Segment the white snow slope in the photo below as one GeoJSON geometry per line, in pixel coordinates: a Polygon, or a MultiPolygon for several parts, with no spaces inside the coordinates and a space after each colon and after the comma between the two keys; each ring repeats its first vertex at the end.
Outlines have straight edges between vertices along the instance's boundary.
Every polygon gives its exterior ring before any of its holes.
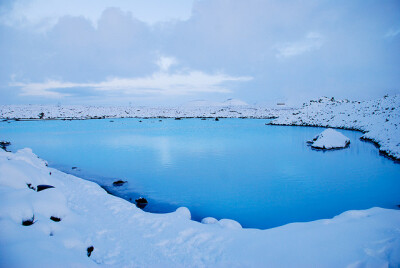
{"type": "Polygon", "coordinates": [[[318,149],[336,149],[343,148],[347,147],[350,143],[350,139],[345,136],[341,133],[335,130],[328,128],[313,138],[312,140],[308,141],[308,143],[311,143],[311,147],[318,149]]]}
{"type": "Polygon", "coordinates": [[[30,149],[24,149],[15,153],[11,153],[0,150],[0,267],[89,267],[98,265],[110,267],[400,267],[400,211],[378,208],[359,211],[348,211],[331,219],[321,220],[305,223],[295,223],[267,230],[241,229],[239,224],[228,220],[206,220],[209,224],[204,224],[190,220],[190,212],[185,208],[179,208],[176,212],[168,214],[153,214],[144,212],[125,200],[109,195],[96,184],[47,167],[45,162],[32,153],[30,149]],[[48,184],[55,187],[38,192],[28,187],[28,182],[34,189],[40,184],[48,184]],[[34,225],[22,226],[22,221],[34,217],[34,225]],[[87,249],[90,245],[94,247],[91,257],[87,257],[87,249]],[[50,220],[51,216],[62,218],[60,222],[50,220]]]}
{"type": "Polygon", "coordinates": [[[339,101],[327,98],[322,98],[316,101],[311,101],[303,105],[303,108],[295,112],[282,114],[276,119],[270,124],[281,125],[317,126],[360,130],[366,133],[361,137],[370,140],[380,145],[380,151],[396,159],[400,159],[400,94],[370,101],[353,101],[343,100],[339,101]]]}

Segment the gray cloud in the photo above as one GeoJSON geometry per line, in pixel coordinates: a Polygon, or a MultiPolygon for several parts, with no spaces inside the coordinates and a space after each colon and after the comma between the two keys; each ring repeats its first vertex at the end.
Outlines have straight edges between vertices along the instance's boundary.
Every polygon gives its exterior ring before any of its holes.
{"type": "MultiPolygon", "coordinates": [[[[120,8],[106,8],[96,22],[84,16],[60,16],[53,26],[42,32],[32,31],[33,24],[24,27],[0,23],[0,91],[2,103],[40,101],[27,93],[29,86],[41,85],[47,93],[54,97],[84,103],[87,99],[87,92],[95,91],[99,101],[111,91],[98,90],[101,83],[121,83],[126,79],[136,85],[142,79],[151,79],[154,94],[147,96],[161,103],[173,101],[165,92],[178,92],[182,88],[171,82],[167,88],[154,82],[160,70],[169,75],[169,80],[173,75],[184,74],[193,81],[186,84],[186,88],[195,88],[196,79],[188,74],[196,72],[210,77],[220,76],[221,80],[213,90],[193,90],[187,98],[218,98],[236,97],[249,102],[266,102],[277,99],[294,99],[298,100],[325,95],[352,98],[371,98],[385,94],[399,92],[400,74],[400,36],[397,32],[400,13],[400,3],[396,1],[295,1],[255,0],[245,1],[204,0],[195,1],[190,19],[164,22],[150,25],[136,18],[132,13],[120,8]],[[48,87],[55,82],[62,83],[53,89],[48,87]],[[234,79],[252,76],[253,79],[234,79]],[[69,86],[67,91],[59,88],[69,86]]],[[[139,86],[134,86],[130,92],[139,92],[139,86]]],[[[2,12],[11,12],[9,4],[2,12]]],[[[198,87],[213,88],[199,83],[198,87]]],[[[128,90],[119,89],[119,95],[128,90]]]]}
{"type": "Polygon", "coordinates": [[[18,87],[22,89],[21,96],[35,96],[55,98],[66,97],[70,95],[58,91],[59,89],[90,88],[96,91],[105,92],[109,92],[120,95],[123,99],[125,96],[138,95],[159,94],[164,95],[183,95],[197,93],[229,93],[232,91],[222,85],[225,83],[234,81],[239,82],[251,81],[252,77],[234,77],[223,74],[208,74],[198,71],[191,71],[183,73],[167,73],[162,65],[162,71],[155,73],[148,77],[130,78],[117,78],[119,77],[110,78],[104,81],[93,83],[80,83],[66,82],[55,80],[49,80],[39,83],[29,83],[13,82],[9,85],[13,87],[18,87]]]}

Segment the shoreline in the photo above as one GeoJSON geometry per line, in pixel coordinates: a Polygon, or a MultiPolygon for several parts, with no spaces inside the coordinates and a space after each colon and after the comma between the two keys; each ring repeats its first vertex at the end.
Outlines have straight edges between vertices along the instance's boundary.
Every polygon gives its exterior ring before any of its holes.
{"type": "MultiPolygon", "coordinates": [[[[6,122],[13,121],[17,122],[34,121],[62,121],[85,120],[102,120],[125,119],[141,119],[145,120],[150,119],[175,119],[175,117],[117,117],[115,118],[88,118],[84,119],[78,118],[68,119],[70,118],[61,118],[39,119],[35,118],[25,119],[2,119],[2,122],[6,122]]],[[[370,131],[359,128],[353,127],[323,125],[317,124],[310,124],[304,123],[300,124],[282,123],[278,123],[271,121],[272,122],[265,123],[265,125],[274,126],[283,126],[306,127],[312,127],[327,128],[340,129],[360,132],[364,135],[370,131]]],[[[400,163],[400,153],[398,157],[397,157],[386,150],[381,149],[382,146],[380,142],[375,140],[372,138],[362,136],[360,139],[366,142],[370,142],[375,145],[378,149],[381,155],[388,158],[397,163],[400,163]]],[[[279,117],[180,117],[180,120],[185,119],[216,119],[214,118],[228,119],[267,120],[272,120],[279,119],[279,117]]]]}
{"type": "Polygon", "coordinates": [[[23,106],[9,105],[0,106],[0,119],[4,121],[11,120],[20,121],[43,120],[78,120],[103,119],[107,120],[131,118],[136,119],[165,119],[206,118],[210,119],[217,118],[233,118],[274,120],[269,125],[302,126],[325,127],[359,131],[364,134],[362,138],[379,145],[379,150],[390,158],[400,162],[400,115],[400,95],[391,95],[378,99],[367,101],[336,100],[332,98],[323,97],[317,100],[311,100],[298,108],[291,107],[279,108],[252,106],[234,106],[214,107],[210,106],[188,107],[112,107],[90,106],[53,106],[27,105],[23,106]]]}
{"type": "MultiPolygon", "coordinates": [[[[369,131],[363,131],[365,130],[355,128],[339,127],[335,127],[316,125],[308,125],[306,124],[302,125],[282,124],[270,122],[271,123],[266,123],[266,125],[273,126],[281,126],[302,127],[309,127],[326,128],[339,129],[353,131],[361,132],[363,134],[367,133],[369,131]]],[[[376,141],[370,138],[367,138],[362,136],[358,139],[365,142],[372,143],[379,151],[380,155],[393,161],[396,163],[400,164],[400,157],[396,158],[395,156],[390,155],[385,151],[381,150],[381,145],[376,141]]]]}
{"type": "MultiPolygon", "coordinates": [[[[123,195],[119,195],[115,193],[111,190],[113,186],[100,183],[98,180],[85,178],[85,175],[81,174],[78,172],[69,172],[67,167],[63,168],[57,167],[52,167],[61,171],[72,176],[76,176],[84,180],[90,181],[95,183],[105,190],[108,194],[125,200],[133,205],[136,205],[133,198],[124,197],[123,195]]],[[[311,127],[328,128],[320,125],[298,125],[278,124],[274,124],[272,120],[271,122],[264,124],[270,126],[278,126],[301,127],[311,127]]],[[[153,211],[144,209],[146,210],[142,210],[149,213],[154,213],[161,214],[170,213],[174,210],[166,211],[161,210],[159,211],[153,211]]],[[[379,150],[379,154],[384,157],[390,159],[396,163],[400,163],[399,160],[393,158],[383,153],[379,150]]],[[[336,129],[342,129],[352,131],[357,131],[365,134],[365,131],[358,129],[341,127],[336,129]]],[[[366,142],[370,142],[376,146],[379,149],[380,146],[375,142],[371,140],[364,139],[360,136],[359,140],[366,142]]],[[[165,203],[158,203],[163,207],[167,207],[171,204],[165,203]]],[[[257,228],[253,227],[245,227],[247,228],[252,229],[267,230],[265,229],[257,228]]],[[[142,194],[137,192],[136,192],[137,196],[146,196],[142,194]]],[[[28,121],[34,121],[45,120],[47,119],[37,119],[33,120],[28,121]]],[[[287,224],[271,227],[274,228],[282,226],[291,223],[285,223],[287,224]]],[[[202,219],[193,220],[200,223],[202,219]]],[[[264,120],[264,118],[259,118],[256,120],[264,120]]],[[[94,177],[96,176],[86,175],[89,177],[94,177]]],[[[194,118],[195,119],[199,119],[203,117],[198,118],[194,118]]],[[[126,119],[125,117],[120,119],[126,119]]],[[[193,118],[187,118],[192,120],[193,118]]],[[[251,117],[246,119],[252,119],[251,117]]],[[[317,148],[312,150],[318,150],[317,148]]],[[[178,206],[174,207],[178,209],[178,206]]],[[[172,117],[168,119],[173,119],[172,117]]],[[[118,190],[115,191],[118,192],[118,190]]]]}
{"type": "Polygon", "coordinates": [[[397,229],[400,224],[400,211],[396,209],[372,208],[364,210],[349,210],[329,219],[291,223],[268,229],[241,228],[235,221],[224,219],[206,224],[191,220],[190,211],[186,208],[178,208],[175,212],[162,214],[144,212],[128,201],[109,194],[97,184],[46,166],[46,162],[34,155],[30,149],[23,149],[14,153],[0,152],[0,166],[8,173],[0,172],[0,210],[2,214],[0,221],[0,251],[5,254],[0,263],[6,266],[24,266],[42,252],[53,252],[35,264],[39,266],[59,265],[68,266],[79,264],[85,266],[100,264],[110,266],[212,266],[223,267],[235,265],[286,267],[300,266],[304,267],[332,265],[342,267],[358,264],[369,265],[385,264],[392,266],[400,265],[400,234],[397,229]],[[24,258],[13,257],[20,251],[21,240],[29,244],[29,250],[23,250],[24,258]],[[46,184],[56,187],[39,192],[32,190],[40,184],[46,184]],[[27,218],[34,219],[32,226],[21,226],[21,221],[27,218]],[[86,256],[86,251],[89,247],[93,251],[90,257],[86,256]],[[61,220],[57,222],[49,221],[50,216],[61,220]],[[9,174],[13,174],[11,181],[9,174]]]}

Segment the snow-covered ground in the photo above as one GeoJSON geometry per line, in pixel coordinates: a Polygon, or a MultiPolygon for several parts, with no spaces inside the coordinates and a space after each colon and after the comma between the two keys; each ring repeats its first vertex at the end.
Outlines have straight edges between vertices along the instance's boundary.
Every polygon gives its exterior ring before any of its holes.
{"type": "Polygon", "coordinates": [[[362,138],[372,141],[380,145],[380,151],[396,159],[400,159],[400,95],[386,96],[380,99],[369,101],[362,101],[336,100],[332,98],[324,98],[304,104],[302,108],[296,111],[288,112],[279,115],[279,117],[271,122],[271,124],[282,125],[317,126],[338,128],[353,129],[365,132],[362,138]]]}
{"type": "Polygon", "coordinates": [[[14,153],[6,152],[0,149],[0,267],[89,267],[99,265],[119,267],[400,267],[400,211],[378,208],[356,211],[348,211],[331,219],[326,219],[305,223],[294,223],[268,230],[243,229],[236,222],[228,220],[217,221],[209,217],[201,223],[190,220],[190,212],[185,208],[179,208],[176,212],[168,214],[153,214],[144,212],[125,200],[109,195],[96,184],[50,168],[27,148],[14,153]],[[55,187],[36,192],[38,185],[51,185],[55,187]],[[29,226],[22,225],[23,220],[33,220],[33,224],[29,226]],[[52,221],[50,217],[60,218],[60,222],[52,221]],[[94,247],[89,258],[87,250],[94,247]]]}
{"type": "Polygon", "coordinates": [[[229,102],[216,104],[210,103],[206,107],[202,101],[177,107],[144,107],[122,106],[109,107],[95,106],[67,106],[37,105],[6,105],[0,106],[0,119],[38,119],[43,112],[43,119],[80,119],[103,118],[147,118],[164,117],[169,118],[180,117],[184,118],[191,117],[218,117],[237,118],[241,117],[252,118],[266,118],[275,117],[283,112],[287,110],[292,110],[292,108],[282,109],[276,109],[264,107],[254,107],[246,105],[236,105],[238,102],[233,103],[229,102]]]}
{"type": "Polygon", "coordinates": [[[318,149],[324,149],[328,150],[333,149],[338,149],[347,147],[350,143],[350,139],[345,136],[341,133],[335,130],[328,128],[313,138],[313,139],[307,142],[311,144],[311,147],[318,149]]]}
{"type": "Polygon", "coordinates": [[[283,125],[316,126],[361,130],[366,133],[361,137],[377,143],[380,147],[380,151],[396,159],[400,159],[400,94],[369,101],[360,101],[338,100],[326,97],[306,103],[300,108],[288,108],[254,107],[237,100],[229,100],[213,105],[208,102],[198,101],[194,103],[176,107],[155,107],[137,107],[129,106],[125,107],[77,106],[7,105],[0,106],[0,119],[37,119],[41,117],[45,119],[78,119],[101,118],[128,118],[135,117],[139,118],[160,117],[217,117],[240,118],[277,118],[270,124],[283,125]]]}

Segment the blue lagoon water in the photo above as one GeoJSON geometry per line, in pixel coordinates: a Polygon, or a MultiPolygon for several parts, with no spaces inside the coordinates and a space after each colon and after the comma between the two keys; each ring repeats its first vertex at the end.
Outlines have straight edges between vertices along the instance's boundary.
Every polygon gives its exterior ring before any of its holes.
{"type": "Polygon", "coordinates": [[[205,217],[226,218],[237,220],[245,227],[268,228],[292,222],[307,221],[332,217],[349,209],[365,209],[376,206],[394,208],[400,203],[400,165],[380,155],[377,148],[373,144],[359,140],[361,132],[338,130],[351,139],[350,148],[326,152],[313,150],[305,143],[324,129],[311,127],[267,126],[268,120],[254,119],[222,119],[218,122],[212,120],[188,119],[181,120],[167,119],[116,119],[112,120],[38,121],[0,122],[0,138],[12,142],[11,150],[29,147],[52,166],[106,186],[109,191],[128,200],[144,196],[150,201],[145,210],[153,212],[170,212],[181,206],[189,207],[193,220],[200,220],[205,217]],[[113,187],[112,182],[119,179],[129,181],[125,186],[113,187]],[[70,167],[79,167],[75,171],[70,167]]]}

